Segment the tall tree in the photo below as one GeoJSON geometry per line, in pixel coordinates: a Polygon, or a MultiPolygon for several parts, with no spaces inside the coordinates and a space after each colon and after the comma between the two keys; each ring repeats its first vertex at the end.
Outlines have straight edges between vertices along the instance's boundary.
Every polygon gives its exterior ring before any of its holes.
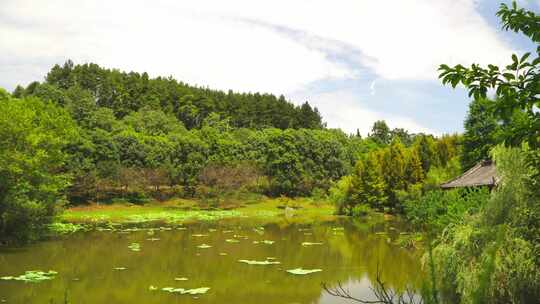
{"type": "Polygon", "coordinates": [[[351,202],[349,205],[349,213],[351,213],[354,206],[358,204],[366,204],[374,208],[382,209],[386,204],[388,198],[386,193],[387,185],[383,176],[382,169],[378,157],[375,153],[369,153],[365,159],[357,162],[352,175],[349,198],[351,202]]]}
{"type": "Polygon", "coordinates": [[[389,144],[391,140],[391,136],[390,129],[384,120],[380,120],[375,122],[369,135],[369,137],[376,141],[377,143],[382,144],[389,144]]]}
{"type": "Polygon", "coordinates": [[[463,151],[461,160],[463,169],[467,170],[473,166],[479,161],[489,158],[489,152],[496,144],[500,142],[501,128],[500,124],[494,113],[494,103],[486,99],[475,99],[470,103],[468,114],[464,124],[465,130],[463,137],[463,151]]]}

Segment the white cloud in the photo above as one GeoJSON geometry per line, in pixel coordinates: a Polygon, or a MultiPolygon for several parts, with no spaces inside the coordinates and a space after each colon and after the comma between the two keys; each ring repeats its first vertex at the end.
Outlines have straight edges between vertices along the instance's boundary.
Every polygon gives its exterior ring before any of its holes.
{"type": "MultiPolygon", "coordinates": [[[[4,42],[0,45],[0,63],[18,58],[22,61],[53,62],[71,58],[77,61],[92,61],[106,66],[139,71],[148,71],[153,75],[172,75],[183,81],[223,89],[285,93],[295,91],[316,80],[352,78],[357,76],[357,67],[341,65],[327,55],[335,45],[328,45],[317,48],[266,27],[233,20],[247,19],[297,30],[356,48],[359,52],[350,54],[353,62],[361,62],[372,69],[380,77],[388,79],[436,79],[436,65],[442,63],[499,62],[510,51],[476,11],[475,0],[403,0],[397,1],[305,0],[285,1],[220,0],[98,1],[51,0],[44,2],[28,0],[3,0],[0,9],[0,36],[4,42]]],[[[0,78],[8,79],[8,73],[16,72],[18,79],[26,77],[35,79],[36,70],[45,72],[49,66],[12,65],[0,69],[0,78]]],[[[12,80],[3,80],[12,86],[12,80]]]]}
{"type": "Polygon", "coordinates": [[[506,62],[512,49],[485,20],[478,11],[477,0],[293,0],[227,0],[157,0],[153,1],[133,0],[53,0],[43,1],[21,0],[2,0],[0,10],[0,85],[12,89],[17,84],[41,79],[54,63],[61,63],[70,57],[76,62],[95,62],[106,67],[148,72],[152,76],[172,76],[187,83],[227,90],[269,92],[288,96],[298,103],[306,100],[318,107],[330,127],[339,127],[354,133],[358,127],[365,135],[375,120],[385,119],[395,127],[404,127],[413,132],[437,133],[406,117],[408,109],[392,109],[395,115],[373,111],[368,108],[369,99],[383,89],[377,80],[432,81],[437,79],[437,68],[440,63],[457,64],[506,62]],[[360,98],[357,91],[332,91],[333,84],[352,79],[363,86],[364,93],[360,98]],[[321,84],[328,93],[318,94],[315,84],[321,84]]]}
{"type": "Polygon", "coordinates": [[[417,133],[422,132],[437,135],[441,133],[423,126],[410,118],[403,116],[369,110],[366,106],[357,96],[346,90],[341,90],[317,94],[310,99],[310,103],[318,108],[320,112],[326,119],[330,128],[339,128],[347,133],[354,134],[358,128],[363,137],[367,135],[376,120],[385,120],[390,128],[403,128],[412,133],[417,133]]]}
{"type": "Polygon", "coordinates": [[[373,80],[370,85],[370,95],[374,96],[376,93],[376,80],[373,80]]]}

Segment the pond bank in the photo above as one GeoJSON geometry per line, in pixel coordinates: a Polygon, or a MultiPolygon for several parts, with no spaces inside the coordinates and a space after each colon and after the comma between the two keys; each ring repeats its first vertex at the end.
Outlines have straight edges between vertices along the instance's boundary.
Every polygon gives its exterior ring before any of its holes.
{"type": "Polygon", "coordinates": [[[218,220],[228,218],[249,218],[273,221],[285,218],[289,220],[314,221],[335,219],[334,206],[326,202],[317,202],[307,199],[282,200],[284,199],[265,199],[254,203],[242,205],[234,208],[220,209],[202,209],[198,208],[197,202],[192,200],[176,199],[163,202],[154,202],[143,205],[115,204],[109,205],[102,205],[94,204],[70,208],[64,211],[58,218],[59,222],[84,224],[103,223],[109,222],[118,223],[132,223],[154,221],[161,221],[173,223],[180,223],[190,221],[218,220]]]}

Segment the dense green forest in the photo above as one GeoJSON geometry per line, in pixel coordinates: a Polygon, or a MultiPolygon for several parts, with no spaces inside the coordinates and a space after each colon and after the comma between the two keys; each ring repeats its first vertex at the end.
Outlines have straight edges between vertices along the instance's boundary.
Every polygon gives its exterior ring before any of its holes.
{"type": "MultiPolygon", "coordinates": [[[[85,115],[84,111],[91,111],[93,107],[110,109],[116,118],[121,119],[142,109],[158,110],[175,117],[188,129],[201,128],[206,118],[214,113],[227,120],[232,128],[248,128],[252,129],[273,128],[285,129],[294,128],[322,129],[323,125],[320,114],[316,108],[312,108],[307,102],[297,107],[282,96],[277,97],[270,94],[243,94],[230,91],[226,92],[191,86],[169,77],[149,78],[148,73],[124,72],[102,68],[96,64],[75,65],[71,60],[61,65],[56,65],[48,72],[43,83],[35,82],[31,83],[25,88],[18,86],[13,93],[13,97],[36,96],[45,101],[52,101],[60,106],[75,107],[80,111],[79,115],[85,115]]],[[[75,117],[80,123],[83,117],[75,117]]]]}
{"type": "MultiPolygon", "coordinates": [[[[126,202],[143,203],[151,199],[166,199],[174,196],[199,198],[212,207],[222,207],[233,197],[247,193],[274,196],[325,196],[332,187],[339,187],[341,178],[362,169],[365,159],[381,159],[380,173],[383,177],[381,197],[370,197],[368,201],[378,202],[371,207],[396,213],[402,209],[398,199],[398,192],[422,182],[432,168],[444,167],[457,157],[458,136],[445,136],[439,139],[426,134],[410,134],[402,129],[390,129],[383,120],[376,122],[368,138],[346,134],[339,130],[326,129],[319,114],[306,103],[298,108],[287,102],[269,95],[224,93],[182,85],[171,79],[148,79],[143,75],[102,69],[93,64],[75,65],[68,61],[63,67],[53,66],[44,83],[33,82],[25,88],[18,87],[12,94],[3,93],[2,111],[3,155],[2,177],[7,181],[2,200],[21,207],[15,214],[10,206],[2,210],[2,234],[20,231],[20,221],[41,218],[35,223],[41,223],[54,214],[53,201],[64,199],[66,204],[126,202]],[[32,211],[41,215],[25,214],[26,201],[36,201],[32,211]],[[50,194],[50,202],[42,204],[39,199],[44,193],[50,194]],[[36,167],[34,173],[27,170],[28,163],[36,167]],[[265,111],[257,113],[262,99],[265,111]],[[260,120],[264,113],[278,113],[260,120]],[[288,123],[280,127],[283,117],[288,117],[288,123]],[[241,120],[256,115],[249,123],[241,120]],[[49,178],[59,179],[53,186],[49,178]],[[27,185],[28,191],[20,188],[23,183],[27,185]],[[168,86],[171,91],[156,89],[168,86]]],[[[371,193],[354,193],[338,212],[351,214],[355,205],[371,193]]],[[[370,181],[354,179],[354,186],[370,181]]]]}

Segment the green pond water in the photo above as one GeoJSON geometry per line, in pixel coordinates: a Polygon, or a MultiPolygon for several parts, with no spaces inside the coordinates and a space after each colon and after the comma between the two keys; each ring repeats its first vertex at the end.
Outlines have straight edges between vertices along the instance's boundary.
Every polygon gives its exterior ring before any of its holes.
{"type": "Polygon", "coordinates": [[[234,220],[188,224],[181,227],[168,225],[159,230],[140,226],[136,229],[117,228],[111,231],[80,232],[72,235],[41,242],[20,248],[0,248],[0,277],[17,277],[30,270],[39,270],[47,273],[47,278],[38,282],[27,282],[23,280],[0,280],[0,303],[64,303],[65,297],[71,303],[267,303],[351,303],[326,294],[320,283],[334,286],[339,282],[351,290],[353,295],[369,299],[371,295],[370,287],[376,276],[378,266],[383,280],[392,288],[401,289],[408,285],[419,286],[421,277],[419,253],[400,248],[391,241],[399,234],[399,224],[390,222],[380,223],[375,225],[340,219],[315,225],[289,224],[285,223],[258,225],[246,220],[234,220]],[[286,272],[298,268],[321,271],[303,275],[286,272]]]}

